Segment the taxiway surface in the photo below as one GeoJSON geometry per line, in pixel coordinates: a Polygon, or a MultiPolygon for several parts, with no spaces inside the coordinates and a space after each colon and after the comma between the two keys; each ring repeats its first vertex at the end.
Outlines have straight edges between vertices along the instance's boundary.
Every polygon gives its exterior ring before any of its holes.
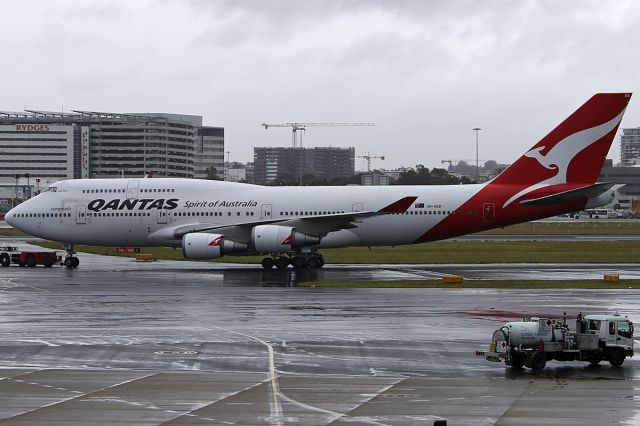
{"type": "Polygon", "coordinates": [[[433,276],[444,272],[495,278],[528,274],[600,275],[604,271],[638,276],[636,265],[594,267],[551,265],[443,265],[343,266],[307,273],[262,271],[259,267],[164,261],[142,264],[126,259],[81,254],[81,267],[77,270],[11,267],[0,269],[0,415],[3,424],[318,424],[431,424],[438,419],[447,419],[450,424],[591,424],[640,422],[638,359],[627,359],[622,368],[614,369],[605,364],[595,368],[578,363],[552,363],[537,377],[527,371],[517,372],[474,356],[475,350],[485,347],[493,331],[507,321],[528,315],[559,316],[565,309],[571,318],[578,312],[620,311],[640,321],[640,290],[347,289],[295,288],[299,280],[398,278],[433,276]]]}

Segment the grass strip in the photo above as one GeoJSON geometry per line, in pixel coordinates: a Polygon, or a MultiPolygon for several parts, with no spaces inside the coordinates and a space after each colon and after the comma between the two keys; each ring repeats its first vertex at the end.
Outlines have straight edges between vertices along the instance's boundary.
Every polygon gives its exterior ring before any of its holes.
{"type": "Polygon", "coordinates": [[[27,236],[29,235],[17,229],[13,228],[0,228],[0,236],[27,236]]]}
{"type": "MultiPolygon", "coordinates": [[[[365,247],[358,247],[321,250],[327,264],[448,264],[533,263],[638,263],[640,259],[640,241],[625,240],[623,241],[447,241],[395,247],[375,247],[370,250],[365,247]]],[[[153,254],[157,259],[174,260],[183,260],[182,251],[178,249],[155,248],[142,248],[142,252],[153,254]]],[[[212,261],[217,262],[248,264],[259,264],[262,256],[226,256],[212,261]]],[[[76,251],[105,255],[115,255],[129,257],[135,256],[115,254],[115,248],[76,245],[76,251]]],[[[41,246],[57,250],[62,250],[62,244],[51,242],[36,242],[41,246]]]]}
{"type": "Polygon", "coordinates": [[[640,222],[633,220],[619,220],[611,221],[607,219],[601,219],[589,221],[566,221],[559,222],[543,221],[529,222],[490,230],[478,233],[484,235],[640,235],[640,222]]]}
{"type": "Polygon", "coordinates": [[[355,288],[438,288],[457,289],[461,288],[476,289],[590,289],[640,289],[640,280],[622,280],[618,282],[607,282],[595,280],[466,280],[460,284],[445,284],[440,280],[410,280],[388,281],[339,281],[305,282],[297,284],[298,287],[355,288]]]}

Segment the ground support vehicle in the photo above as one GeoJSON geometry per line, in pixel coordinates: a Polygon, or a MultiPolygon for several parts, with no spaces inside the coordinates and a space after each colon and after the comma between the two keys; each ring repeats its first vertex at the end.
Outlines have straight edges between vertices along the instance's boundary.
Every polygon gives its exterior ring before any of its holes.
{"type": "Polygon", "coordinates": [[[533,317],[517,322],[509,322],[494,332],[488,352],[478,352],[479,355],[485,355],[487,360],[497,362],[503,361],[515,369],[520,369],[525,366],[535,371],[543,370],[548,361],[585,361],[597,366],[602,360],[606,360],[615,368],[622,365],[626,357],[632,357],[634,352],[633,324],[629,319],[618,314],[610,315],[583,315],[579,313],[576,319],[576,332],[571,332],[566,320],[566,315],[560,320],[533,317]]]}
{"type": "Polygon", "coordinates": [[[62,259],[55,251],[19,251],[16,247],[8,246],[2,246],[0,249],[0,266],[7,267],[13,264],[17,264],[21,266],[35,267],[37,265],[43,265],[46,267],[50,267],[55,264],[61,263],[62,259]]]}

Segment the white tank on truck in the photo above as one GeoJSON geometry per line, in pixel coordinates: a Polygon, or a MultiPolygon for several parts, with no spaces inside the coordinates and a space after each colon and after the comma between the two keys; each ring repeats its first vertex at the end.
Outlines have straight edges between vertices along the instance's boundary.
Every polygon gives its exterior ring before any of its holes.
{"type": "Polygon", "coordinates": [[[553,342],[565,339],[566,327],[562,327],[553,320],[536,318],[531,318],[529,321],[511,322],[504,325],[509,329],[510,341],[510,345],[530,345],[537,346],[541,340],[545,342],[553,342]]]}
{"type": "Polygon", "coordinates": [[[509,322],[494,332],[488,352],[479,351],[478,355],[486,356],[487,360],[499,362],[503,361],[514,368],[519,369],[526,366],[535,371],[542,370],[549,360],[568,361],[587,361],[594,365],[606,359],[614,368],[622,365],[626,357],[632,357],[634,352],[633,324],[629,319],[618,314],[610,315],[590,315],[584,316],[580,312],[576,318],[576,332],[570,331],[565,314],[561,320],[534,317],[515,322],[509,322]]]}

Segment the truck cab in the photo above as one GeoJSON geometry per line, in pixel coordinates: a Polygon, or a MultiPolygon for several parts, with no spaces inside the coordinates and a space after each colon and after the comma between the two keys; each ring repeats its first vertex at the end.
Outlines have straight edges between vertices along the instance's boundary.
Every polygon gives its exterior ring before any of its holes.
{"type": "Polygon", "coordinates": [[[605,352],[610,352],[614,349],[622,351],[625,356],[632,356],[634,343],[633,338],[634,327],[632,322],[626,317],[617,314],[613,315],[587,315],[584,319],[585,324],[584,329],[585,333],[598,335],[600,346],[605,352]]]}

